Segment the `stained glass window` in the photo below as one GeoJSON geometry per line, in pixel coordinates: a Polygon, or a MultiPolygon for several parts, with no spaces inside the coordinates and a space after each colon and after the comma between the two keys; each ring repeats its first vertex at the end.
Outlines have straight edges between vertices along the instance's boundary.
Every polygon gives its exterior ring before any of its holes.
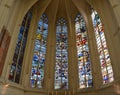
{"type": "Polygon", "coordinates": [[[63,89],[61,90],[65,89],[68,89],[68,34],[67,30],[66,19],[65,21],[62,17],[57,23],[56,30],[56,57],[55,72],[55,89],[63,89]]]}
{"type": "Polygon", "coordinates": [[[22,66],[24,55],[26,45],[28,33],[30,24],[32,18],[32,14],[30,10],[25,16],[23,20],[22,24],[20,28],[20,31],[18,35],[18,39],[16,45],[15,52],[13,57],[13,61],[11,67],[9,75],[9,80],[13,81],[14,82],[19,83],[20,82],[20,78],[22,67],[22,66]]]}
{"type": "Polygon", "coordinates": [[[93,23],[95,33],[97,46],[99,55],[100,62],[102,74],[103,82],[103,84],[109,83],[113,81],[114,80],[112,67],[110,57],[108,50],[108,49],[105,36],[104,31],[104,27],[98,14],[95,10],[92,10],[92,14],[91,15],[93,23]]]}
{"type": "Polygon", "coordinates": [[[44,83],[44,71],[45,63],[46,47],[47,42],[48,28],[48,19],[45,14],[43,14],[40,19],[39,23],[38,24],[38,28],[36,32],[36,36],[34,48],[34,53],[33,55],[32,66],[30,80],[30,86],[33,88],[42,88],[44,83]]]}
{"type": "Polygon", "coordinates": [[[78,14],[75,20],[75,24],[76,40],[77,54],[78,60],[78,64],[79,80],[79,87],[81,88],[85,88],[92,87],[93,83],[92,78],[91,66],[90,57],[89,49],[88,40],[88,36],[86,26],[85,20],[83,18],[80,14],[78,14]]]}

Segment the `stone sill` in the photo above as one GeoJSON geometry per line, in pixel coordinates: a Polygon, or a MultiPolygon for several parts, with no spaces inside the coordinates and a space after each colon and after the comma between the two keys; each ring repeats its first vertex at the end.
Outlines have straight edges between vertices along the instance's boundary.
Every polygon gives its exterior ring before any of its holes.
{"type": "MultiPolygon", "coordinates": [[[[3,86],[9,85],[7,87],[9,88],[10,87],[21,90],[21,91],[28,92],[41,93],[46,94],[44,93],[48,93],[48,92],[48,90],[43,88],[43,89],[29,88],[30,87],[25,88],[25,87],[19,84],[15,83],[12,82],[8,80],[6,81],[1,78],[0,79],[0,85],[3,86]]],[[[79,93],[90,92],[99,91],[103,89],[112,87],[113,85],[120,82],[120,80],[115,81],[117,82],[111,82],[113,83],[103,85],[97,88],[94,87],[90,88],[80,89],[76,89],[78,90],[74,92],[79,93]]],[[[70,90],[69,89],[67,90],[54,90],[55,93],[56,91],[59,92],[66,92],[64,91],[69,92],[70,90]]],[[[49,91],[49,92],[53,92],[51,91],[49,91]]]]}

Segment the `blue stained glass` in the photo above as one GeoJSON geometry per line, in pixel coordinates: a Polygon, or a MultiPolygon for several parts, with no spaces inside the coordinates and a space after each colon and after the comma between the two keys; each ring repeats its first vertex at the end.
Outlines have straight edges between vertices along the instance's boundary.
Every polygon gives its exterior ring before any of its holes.
{"type": "Polygon", "coordinates": [[[68,89],[68,50],[67,52],[68,48],[68,44],[67,37],[68,39],[67,32],[67,28],[66,21],[62,18],[57,22],[56,31],[56,57],[55,72],[55,81],[54,86],[55,84],[54,88],[57,89],[62,89],[60,90],[68,89]]]}
{"type": "Polygon", "coordinates": [[[36,32],[36,38],[35,42],[34,51],[32,63],[32,66],[30,80],[30,86],[33,88],[43,88],[44,82],[44,67],[45,63],[46,47],[47,40],[48,30],[48,20],[45,14],[44,13],[41,17],[39,22],[38,23],[38,28],[36,32]]]}
{"type": "Polygon", "coordinates": [[[14,82],[19,83],[20,81],[20,77],[22,68],[22,64],[24,56],[25,46],[26,48],[27,35],[29,31],[29,28],[32,17],[32,14],[30,10],[25,16],[24,18],[21,26],[20,29],[18,36],[18,39],[16,45],[15,52],[14,53],[13,60],[10,70],[9,76],[9,80],[14,82]]]}
{"type": "Polygon", "coordinates": [[[78,14],[75,20],[76,23],[75,23],[76,39],[77,54],[78,58],[78,63],[79,79],[79,88],[85,88],[92,87],[93,85],[92,76],[91,67],[90,56],[89,52],[88,39],[86,26],[85,22],[83,18],[80,14],[78,14]]]}

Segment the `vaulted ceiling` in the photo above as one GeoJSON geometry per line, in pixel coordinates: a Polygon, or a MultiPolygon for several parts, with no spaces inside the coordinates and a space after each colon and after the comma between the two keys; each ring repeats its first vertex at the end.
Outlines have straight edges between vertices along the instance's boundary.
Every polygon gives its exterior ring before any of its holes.
{"type": "Polygon", "coordinates": [[[87,13],[85,13],[89,6],[89,5],[86,0],[48,0],[49,2],[49,4],[47,5],[44,4],[44,5],[43,4],[41,5],[41,1],[41,0],[36,3],[40,3],[36,5],[40,7],[39,8],[41,7],[39,6],[46,6],[46,8],[44,12],[49,15],[50,15],[54,18],[56,18],[56,20],[60,18],[64,18],[67,19],[71,18],[74,19],[76,15],[76,14],[81,13],[83,16],[87,13]],[[78,11],[79,10],[81,11],[78,11]]]}

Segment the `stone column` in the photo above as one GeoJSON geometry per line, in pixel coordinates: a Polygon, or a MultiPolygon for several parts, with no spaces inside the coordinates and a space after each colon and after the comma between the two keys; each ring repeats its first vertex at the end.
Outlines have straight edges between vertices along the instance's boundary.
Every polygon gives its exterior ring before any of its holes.
{"type": "Polygon", "coordinates": [[[115,65],[113,68],[115,72],[114,73],[115,79],[116,81],[120,81],[119,78],[120,80],[120,74],[117,72],[120,72],[120,63],[119,65],[120,61],[120,58],[117,56],[120,56],[120,52],[119,47],[120,49],[120,43],[119,45],[120,41],[120,10],[119,12],[120,8],[120,0],[109,0],[109,2],[111,6],[111,10],[113,11],[111,15],[112,17],[110,18],[115,18],[110,20],[112,20],[111,23],[112,21],[111,26],[111,28],[109,24],[109,28],[110,27],[112,31],[110,32],[111,36],[109,40],[113,39],[112,38],[114,39],[110,42],[112,42],[111,45],[112,45],[114,49],[115,50],[110,53],[115,54],[113,56],[113,60],[114,64],[112,65],[116,64],[115,65]]]}
{"type": "Polygon", "coordinates": [[[116,18],[120,28],[120,18],[119,20],[120,14],[120,10],[119,12],[120,8],[120,0],[109,0],[110,3],[112,7],[116,18]]]}
{"type": "Polygon", "coordinates": [[[47,90],[51,93],[54,89],[54,85],[55,71],[56,53],[56,17],[59,1],[60,0],[54,0],[51,2],[53,3],[49,5],[49,8],[46,12],[48,19],[48,34],[47,45],[46,60],[45,69],[46,67],[45,72],[45,86],[46,90],[47,90]]]}
{"type": "Polygon", "coordinates": [[[70,92],[72,93],[74,89],[74,93],[79,87],[79,82],[78,67],[78,63],[77,54],[76,39],[75,24],[75,19],[77,12],[78,11],[72,11],[70,10],[71,8],[70,4],[72,1],[71,2],[69,1],[64,2],[66,3],[66,8],[67,16],[68,22],[67,20],[68,32],[68,73],[69,87],[70,92]]]}
{"type": "Polygon", "coordinates": [[[45,69],[46,67],[45,72],[45,88],[50,91],[54,90],[54,80],[55,66],[55,59],[56,55],[55,57],[56,45],[56,37],[55,32],[56,34],[55,30],[56,32],[55,25],[55,20],[54,20],[50,18],[49,17],[48,21],[49,19],[48,24],[49,25],[48,28],[49,26],[48,33],[47,46],[46,59],[45,69]]]}
{"type": "Polygon", "coordinates": [[[78,67],[78,62],[77,55],[76,40],[75,23],[74,19],[70,19],[68,20],[69,22],[68,27],[69,25],[68,34],[68,68],[69,74],[68,72],[69,77],[68,75],[69,81],[69,88],[72,92],[74,90],[75,91],[78,87],[79,89],[79,82],[78,67]]]}

